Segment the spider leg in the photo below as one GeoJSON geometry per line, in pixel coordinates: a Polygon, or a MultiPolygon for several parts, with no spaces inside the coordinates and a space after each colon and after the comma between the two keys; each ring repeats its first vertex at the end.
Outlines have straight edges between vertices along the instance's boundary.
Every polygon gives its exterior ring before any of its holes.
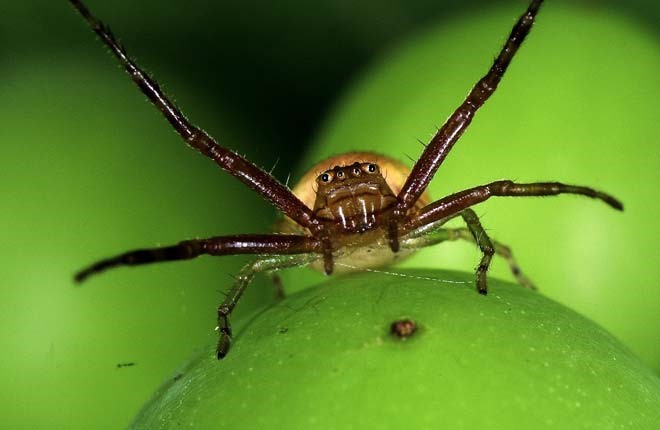
{"type": "Polygon", "coordinates": [[[525,288],[528,288],[535,291],[538,289],[534,283],[522,272],[519,265],[513,255],[511,249],[507,246],[497,241],[492,241],[495,248],[495,253],[503,258],[507,263],[512,274],[516,279],[519,285],[525,288]]]}
{"type": "MultiPolygon", "coordinates": [[[[476,269],[476,281],[477,291],[483,295],[487,295],[487,272],[495,250],[493,243],[480,223],[477,214],[471,209],[467,208],[456,214],[461,216],[467,225],[473,241],[478,245],[482,253],[482,257],[480,263],[476,269]]],[[[454,240],[459,237],[452,238],[449,234],[451,231],[447,230],[442,231],[440,236],[433,237],[434,229],[438,227],[433,226],[430,231],[432,236],[425,241],[430,242],[452,239],[454,240]]],[[[424,243],[424,233],[416,234],[418,243],[421,238],[424,243]]],[[[442,224],[451,218],[443,218],[438,224],[442,224]]]]}
{"type": "MultiPolygon", "coordinates": [[[[517,281],[522,287],[531,289],[532,290],[537,290],[537,288],[534,284],[522,271],[519,265],[513,255],[510,248],[500,242],[491,239],[491,242],[494,248],[495,253],[501,257],[507,262],[510,271],[517,281]]],[[[467,229],[455,229],[454,235],[461,239],[469,241],[476,244],[473,234],[467,229]]]]}
{"type": "Polygon", "coordinates": [[[280,276],[275,272],[271,272],[270,275],[271,280],[275,289],[275,297],[277,300],[281,300],[285,298],[286,297],[286,293],[280,276]]]}
{"type": "Polygon", "coordinates": [[[192,259],[204,254],[216,256],[242,254],[261,254],[265,255],[282,254],[299,254],[320,252],[320,244],[316,239],[306,236],[270,234],[272,235],[243,235],[223,236],[206,239],[183,241],[175,245],[158,248],[133,250],[94,263],[78,272],[74,278],[76,282],[81,283],[90,276],[114,267],[139,265],[157,262],[192,259]]]}
{"type": "MultiPolygon", "coordinates": [[[[421,209],[418,213],[411,217],[403,227],[404,232],[419,237],[425,232],[432,232],[435,227],[460,214],[466,222],[473,237],[483,253],[481,262],[477,269],[477,289],[482,295],[487,293],[486,274],[494,249],[493,245],[480,224],[476,215],[469,207],[486,200],[492,196],[545,196],[563,194],[577,194],[602,200],[615,209],[623,211],[623,204],[615,198],[605,193],[587,187],[570,185],[555,182],[519,184],[506,180],[502,180],[485,185],[474,187],[443,198],[421,209]]],[[[516,265],[511,267],[516,278],[520,272],[516,265]]],[[[507,248],[501,250],[509,255],[509,261],[514,260],[507,248]]],[[[523,277],[523,285],[527,284],[526,278],[523,277]]]]}
{"type": "MultiPolygon", "coordinates": [[[[440,228],[441,223],[432,229],[415,230],[402,239],[401,244],[401,249],[417,249],[438,244],[447,241],[465,240],[475,244],[478,244],[469,229],[465,228],[440,228]]],[[[538,290],[534,284],[521,270],[509,247],[495,240],[490,239],[496,254],[506,261],[512,274],[516,279],[520,286],[534,290],[538,290]]]]}
{"type": "Polygon", "coordinates": [[[216,354],[218,360],[224,358],[227,354],[231,345],[232,331],[229,318],[233,310],[247,287],[253,279],[256,273],[265,272],[306,265],[317,259],[322,258],[319,254],[313,253],[305,253],[307,254],[287,255],[280,255],[258,259],[244,266],[235,278],[235,282],[222,303],[218,308],[218,329],[220,337],[217,345],[216,354]]]}
{"type": "Polygon", "coordinates": [[[156,82],[151,78],[129,57],[125,49],[117,40],[106,25],[92,15],[86,6],[79,0],[70,0],[70,2],[89,24],[92,29],[117,58],[121,64],[142,92],[161,112],[188,145],[213,161],[226,171],[255,191],[300,225],[313,231],[318,230],[321,226],[312,211],[297,198],[291,191],[272,176],[243,157],[220,145],[208,134],[187,120],[185,116],[165,94],[156,82]]]}
{"type": "MultiPolygon", "coordinates": [[[[395,211],[394,224],[399,222],[415,204],[426,188],[451,149],[469,125],[477,111],[495,91],[510,62],[532,27],[536,15],[543,0],[533,0],[526,11],[515,24],[505,44],[488,72],[472,89],[463,103],[459,106],[438,131],[427,146],[413,168],[397,197],[398,201],[395,211]]],[[[390,233],[390,243],[393,250],[397,250],[397,225],[389,227],[390,233]]]]}
{"type": "Polygon", "coordinates": [[[455,216],[467,208],[484,201],[493,196],[508,196],[512,197],[533,196],[546,196],[564,194],[576,194],[598,199],[603,201],[614,209],[623,210],[623,204],[611,195],[598,191],[588,187],[571,185],[555,182],[546,182],[522,184],[518,184],[508,180],[501,180],[488,184],[467,189],[438,200],[421,209],[418,214],[414,215],[404,227],[404,231],[411,231],[424,225],[455,216]]]}
{"type": "Polygon", "coordinates": [[[487,295],[487,273],[491,263],[492,257],[495,252],[494,247],[490,238],[481,224],[475,212],[471,209],[465,209],[460,214],[467,225],[469,230],[482,253],[482,257],[480,262],[476,269],[476,283],[478,294],[487,295]]]}

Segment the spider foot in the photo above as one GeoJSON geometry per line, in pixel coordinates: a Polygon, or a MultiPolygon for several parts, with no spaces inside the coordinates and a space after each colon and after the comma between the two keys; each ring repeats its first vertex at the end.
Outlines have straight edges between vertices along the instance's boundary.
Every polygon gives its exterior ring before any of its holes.
{"type": "Polygon", "coordinates": [[[476,286],[477,292],[481,295],[487,295],[488,291],[488,289],[485,277],[486,276],[482,277],[478,275],[477,277],[476,286]]]}
{"type": "Polygon", "coordinates": [[[518,283],[521,287],[529,289],[533,291],[538,291],[538,289],[536,285],[528,278],[521,273],[517,274],[514,273],[515,276],[518,283]]]}
{"type": "Polygon", "coordinates": [[[279,301],[283,299],[287,296],[286,295],[282,281],[279,275],[275,273],[271,274],[271,279],[275,288],[275,299],[279,301]]]}
{"type": "Polygon", "coordinates": [[[230,348],[231,342],[231,335],[222,329],[220,334],[220,338],[216,350],[216,358],[221,361],[227,354],[230,348]]]}
{"type": "Polygon", "coordinates": [[[477,292],[481,295],[487,295],[488,286],[487,285],[487,275],[488,265],[483,263],[477,267],[476,272],[476,282],[477,292]]]}

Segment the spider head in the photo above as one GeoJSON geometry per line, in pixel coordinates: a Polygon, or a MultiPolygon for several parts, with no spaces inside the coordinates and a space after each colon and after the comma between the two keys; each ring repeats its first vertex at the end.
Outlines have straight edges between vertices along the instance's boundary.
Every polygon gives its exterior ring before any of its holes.
{"type": "Polygon", "coordinates": [[[347,166],[336,166],[319,174],[316,180],[319,189],[336,189],[360,183],[373,182],[378,182],[383,179],[378,164],[369,162],[356,162],[347,166]]]}
{"type": "MultiPolygon", "coordinates": [[[[295,195],[321,219],[339,221],[350,231],[361,231],[373,227],[373,220],[376,214],[384,209],[389,208],[396,203],[396,196],[400,191],[410,172],[409,168],[399,161],[383,155],[367,152],[350,152],[333,156],[321,161],[309,169],[292,189],[295,195]]],[[[432,200],[426,191],[415,205],[415,211],[425,206],[432,200]]],[[[292,221],[285,217],[283,231],[301,232],[292,221]]]]}
{"type": "Polygon", "coordinates": [[[319,174],[316,179],[317,188],[314,209],[316,213],[320,218],[339,221],[347,230],[365,231],[375,224],[375,215],[380,211],[390,206],[396,202],[396,197],[382,175],[379,165],[374,162],[355,162],[349,165],[336,166],[319,174]]]}

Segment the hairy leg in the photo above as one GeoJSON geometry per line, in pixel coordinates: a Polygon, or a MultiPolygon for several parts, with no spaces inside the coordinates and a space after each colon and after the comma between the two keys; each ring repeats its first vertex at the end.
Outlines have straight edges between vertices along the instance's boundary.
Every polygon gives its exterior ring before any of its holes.
{"type": "MultiPolygon", "coordinates": [[[[519,265],[514,257],[510,248],[500,242],[491,239],[496,255],[498,255],[507,262],[510,271],[517,281],[520,286],[534,290],[538,290],[534,284],[522,271],[519,265]]],[[[452,234],[456,235],[458,239],[462,239],[477,244],[473,236],[468,229],[455,229],[452,234]]]]}
{"type": "MultiPolygon", "coordinates": [[[[416,249],[435,245],[447,241],[465,240],[476,245],[477,243],[469,229],[465,228],[444,228],[438,227],[433,230],[426,230],[416,235],[414,231],[408,236],[402,240],[401,245],[402,249],[416,249]]],[[[537,289],[533,282],[524,274],[508,246],[491,239],[491,242],[497,255],[504,259],[507,263],[510,271],[517,281],[520,286],[534,290],[537,289]]]]}
{"type": "Polygon", "coordinates": [[[289,235],[266,234],[262,235],[244,235],[222,236],[207,239],[189,240],[170,246],[157,248],[134,250],[96,262],[78,272],[74,278],[76,282],[82,282],[90,276],[114,267],[139,265],[165,261],[185,260],[195,258],[201,255],[211,255],[215,256],[243,254],[262,254],[267,255],[278,254],[298,254],[319,252],[320,244],[317,240],[307,236],[289,235]]]}
{"type": "Polygon", "coordinates": [[[495,251],[492,242],[480,222],[475,212],[469,208],[460,213],[475,241],[479,247],[482,253],[482,257],[480,262],[476,269],[476,283],[478,294],[487,295],[487,274],[493,255],[495,251]]]}
{"type": "Polygon", "coordinates": [[[262,272],[275,271],[286,268],[306,265],[323,257],[318,254],[298,254],[296,255],[280,255],[256,260],[243,267],[240,272],[236,275],[234,284],[226,296],[222,303],[218,308],[218,330],[220,336],[216,351],[217,360],[224,358],[228,353],[231,343],[232,332],[229,317],[247,287],[253,279],[256,273],[262,272]]]}
{"type": "Polygon", "coordinates": [[[506,70],[518,49],[531,29],[536,15],[543,0],[533,0],[526,11],[515,24],[504,46],[486,75],[474,86],[464,101],[447,120],[434,136],[415,165],[397,197],[399,201],[396,208],[397,216],[402,217],[411,209],[427,187],[436,172],[454,145],[468,127],[477,111],[495,91],[506,70]]]}
{"type": "Polygon", "coordinates": [[[412,217],[404,227],[404,231],[410,231],[429,224],[454,217],[466,209],[495,196],[521,197],[526,196],[550,196],[562,194],[572,194],[583,195],[591,198],[600,199],[613,208],[619,210],[623,210],[623,204],[611,195],[583,186],[569,185],[557,182],[549,182],[518,184],[508,180],[502,180],[464,190],[436,201],[423,208],[416,216],[412,217]]]}
{"type": "Polygon", "coordinates": [[[129,57],[125,49],[117,40],[106,25],[92,15],[88,8],[79,0],[70,0],[70,2],[88,23],[91,28],[115,56],[141,91],[163,115],[187,144],[215,162],[221,168],[238,179],[263,197],[300,225],[314,231],[320,230],[321,226],[311,210],[305,205],[285,186],[267,172],[261,169],[240,155],[218,144],[214,139],[201,129],[190,122],[174,103],[169,99],[156,82],[129,57]]]}
{"type": "MultiPolygon", "coordinates": [[[[480,262],[476,269],[476,283],[477,291],[483,295],[487,295],[487,273],[492,257],[495,252],[495,247],[480,222],[475,212],[470,209],[466,209],[456,215],[461,216],[467,225],[472,241],[478,245],[482,253],[482,257],[480,262]]],[[[416,245],[420,245],[425,242],[431,245],[434,241],[451,240],[459,239],[459,237],[451,237],[452,230],[442,229],[436,230],[432,229],[426,233],[416,234],[412,233],[417,237],[411,240],[417,241],[416,245]]],[[[437,224],[445,223],[448,219],[437,224]]]]}

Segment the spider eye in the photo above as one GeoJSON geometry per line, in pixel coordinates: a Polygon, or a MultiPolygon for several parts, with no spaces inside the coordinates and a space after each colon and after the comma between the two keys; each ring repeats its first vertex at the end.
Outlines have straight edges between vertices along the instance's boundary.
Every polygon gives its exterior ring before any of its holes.
{"type": "Polygon", "coordinates": [[[344,174],[343,171],[338,171],[336,174],[337,177],[339,178],[343,178],[344,174]]]}
{"type": "Polygon", "coordinates": [[[353,170],[353,174],[357,176],[358,175],[361,173],[361,169],[358,167],[354,167],[353,170]]]}
{"type": "Polygon", "coordinates": [[[377,172],[378,168],[377,165],[376,165],[372,163],[366,163],[362,165],[362,169],[367,172],[369,173],[373,173],[377,172]]]}
{"type": "Polygon", "coordinates": [[[320,175],[319,178],[320,181],[326,183],[330,182],[331,178],[329,174],[328,173],[324,173],[320,175]]]}

